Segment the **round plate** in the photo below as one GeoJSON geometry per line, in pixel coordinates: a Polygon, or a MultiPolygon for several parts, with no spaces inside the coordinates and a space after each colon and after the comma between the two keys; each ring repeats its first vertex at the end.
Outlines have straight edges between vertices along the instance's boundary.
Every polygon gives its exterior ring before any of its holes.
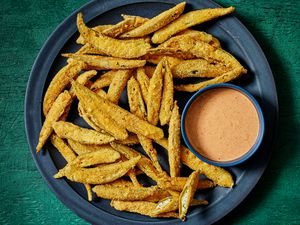
{"type": "MultiPolygon", "coordinates": [[[[109,205],[109,201],[96,199],[92,202],[88,202],[83,185],[63,179],[56,180],[52,176],[67,163],[52,146],[47,145],[38,156],[35,152],[35,147],[38,141],[39,133],[44,119],[42,115],[42,99],[51,79],[66,63],[66,59],[59,55],[65,52],[74,52],[80,47],[74,42],[78,36],[76,25],[76,15],[80,10],[84,15],[84,19],[90,26],[115,23],[121,20],[120,14],[138,15],[146,17],[151,17],[181,2],[176,0],[134,0],[120,1],[103,0],[90,2],[75,12],[58,26],[43,46],[33,66],[28,83],[25,104],[25,123],[28,142],[34,159],[39,170],[51,189],[63,203],[80,216],[93,224],[165,224],[169,223],[176,224],[182,223],[177,219],[161,219],[151,218],[133,213],[116,211],[109,205]]],[[[234,83],[246,89],[255,96],[262,108],[265,117],[266,127],[264,140],[262,146],[253,157],[242,165],[228,168],[234,177],[236,185],[233,189],[219,187],[198,193],[197,197],[207,199],[210,204],[205,207],[192,207],[188,214],[186,224],[212,224],[227,214],[241,202],[249,193],[258,181],[266,167],[274,144],[278,113],[277,95],[272,74],[267,61],[261,49],[255,40],[245,27],[234,16],[227,16],[194,28],[206,31],[217,37],[221,42],[223,48],[233,54],[248,70],[248,74],[234,83]]],[[[186,11],[219,6],[211,1],[187,1],[186,11]]],[[[182,110],[191,93],[175,93],[175,98],[179,100],[179,105],[182,110]]],[[[84,122],[79,118],[75,106],[68,120],[84,126],[84,122]]],[[[168,171],[167,157],[164,150],[158,150],[162,167],[168,171]]],[[[127,106],[125,92],[121,100],[121,104],[127,106]]],[[[181,174],[188,175],[190,171],[184,166],[181,174]]]]}

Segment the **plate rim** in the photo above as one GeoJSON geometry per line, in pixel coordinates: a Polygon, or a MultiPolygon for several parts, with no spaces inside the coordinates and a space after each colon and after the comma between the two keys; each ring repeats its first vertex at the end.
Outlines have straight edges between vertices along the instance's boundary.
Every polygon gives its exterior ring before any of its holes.
{"type": "MultiPolygon", "coordinates": [[[[176,4],[183,1],[177,0],[129,0],[125,2],[119,1],[120,2],[115,1],[103,0],[100,2],[95,0],[88,2],[74,11],[60,23],[50,35],[44,43],[35,60],[30,73],[27,84],[24,105],[24,115],[25,129],[27,140],[32,156],[39,171],[43,178],[46,182],[50,189],[62,203],[82,218],[89,222],[96,223],[100,221],[94,220],[81,204],[72,204],[73,199],[68,198],[61,193],[55,184],[53,184],[44,170],[41,165],[30,140],[29,120],[28,107],[30,99],[30,86],[33,82],[35,72],[42,57],[47,51],[48,45],[55,36],[59,35],[58,30],[65,24],[71,21],[74,16],[80,11],[83,11],[88,8],[93,4],[105,4],[104,11],[98,14],[99,15],[115,8],[129,4],[140,3],[155,3],[176,4]]],[[[230,213],[234,209],[245,199],[257,184],[269,163],[270,158],[273,151],[276,146],[278,133],[278,127],[279,109],[277,93],[274,77],[267,59],[259,44],[247,28],[234,16],[230,16],[234,21],[238,23],[242,30],[247,33],[247,35],[251,40],[255,46],[256,50],[263,60],[263,65],[267,67],[265,68],[271,76],[272,80],[271,84],[275,94],[273,101],[275,103],[274,124],[274,130],[272,134],[271,141],[268,151],[269,153],[265,163],[259,172],[259,175],[253,180],[249,189],[245,191],[245,194],[239,200],[234,202],[233,206],[231,207],[222,214],[209,221],[209,224],[214,223],[230,213]]],[[[95,207],[104,216],[109,215],[120,221],[113,221],[117,224],[122,224],[128,222],[136,224],[163,224],[172,221],[177,222],[174,218],[173,220],[151,221],[139,221],[117,216],[100,209],[89,203],[89,207],[95,207]]],[[[216,7],[223,7],[211,0],[207,0],[208,3],[213,5],[216,7]]],[[[75,198],[75,203],[78,201],[86,200],[77,194],[79,198],[75,198]]],[[[65,182],[58,182],[61,188],[65,182]]],[[[111,219],[101,221],[104,222],[110,221],[111,219]]],[[[186,0],[187,4],[188,3],[193,1],[186,0]]],[[[56,55],[51,64],[52,65],[56,55]]],[[[88,18],[89,21],[92,18],[88,18]]],[[[229,197],[227,196],[223,198],[229,197]]]]}

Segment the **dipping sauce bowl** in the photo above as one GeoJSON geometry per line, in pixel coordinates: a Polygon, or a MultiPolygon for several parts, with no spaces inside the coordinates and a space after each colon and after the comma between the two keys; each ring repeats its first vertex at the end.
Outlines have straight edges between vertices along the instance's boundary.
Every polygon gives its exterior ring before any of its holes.
{"type": "Polygon", "coordinates": [[[238,86],[230,84],[215,84],[207,87],[196,92],[189,100],[185,106],[182,114],[181,125],[181,131],[184,141],[188,147],[197,157],[206,162],[217,166],[226,167],[236,165],[242,163],[254,154],[259,147],[262,141],[265,127],[263,115],[262,111],[258,103],[252,95],[244,89],[238,86]]]}

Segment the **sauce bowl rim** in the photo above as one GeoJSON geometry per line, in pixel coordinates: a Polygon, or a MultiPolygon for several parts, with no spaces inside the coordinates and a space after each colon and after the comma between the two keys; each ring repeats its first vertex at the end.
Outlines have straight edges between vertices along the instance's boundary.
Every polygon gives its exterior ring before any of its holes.
{"type": "Polygon", "coordinates": [[[205,162],[217,166],[224,167],[228,167],[240,164],[244,162],[252,156],[259,148],[263,140],[265,129],[265,123],[263,113],[261,108],[258,102],[250,92],[243,88],[239,86],[232,84],[225,83],[221,84],[217,84],[211,85],[199,90],[195,93],[192,96],[188,101],[184,107],[181,118],[181,133],[184,141],[190,151],[200,159],[205,162]],[[236,159],[229,161],[215,161],[207,158],[195,150],[190,143],[186,134],[185,125],[185,121],[186,115],[192,103],[202,94],[207,91],[216,88],[230,88],[238,91],[245,95],[251,102],[254,106],[257,112],[259,119],[259,131],[254,145],[242,156],[236,159]]]}

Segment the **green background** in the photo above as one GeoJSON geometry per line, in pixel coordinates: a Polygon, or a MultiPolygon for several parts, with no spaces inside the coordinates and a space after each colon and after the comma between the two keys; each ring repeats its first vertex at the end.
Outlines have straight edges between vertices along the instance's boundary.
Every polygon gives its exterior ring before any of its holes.
{"type": "MultiPolygon", "coordinates": [[[[1,1],[0,14],[1,27],[0,32],[0,145],[0,224],[86,224],[86,222],[73,213],[58,200],[50,190],[38,172],[30,153],[26,140],[23,113],[23,108],[26,85],[32,65],[41,47],[51,33],[60,22],[76,9],[87,2],[83,0],[71,1],[66,0],[22,1],[1,1]]],[[[294,0],[251,1],[231,0],[218,0],[217,2],[224,6],[232,5],[236,7],[235,15],[244,23],[260,44],[266,55],[275,77],[278,93],[280,108],[279,140],[277,148],[274,150],[270,164],[257,186],[241,205],[224,219],[221,223],[232,224],[300,224],[300,216],[299,212],[300,204],[300,171],[300,125],[300,104],[299,35],[300,1],[294,0]]]]}

